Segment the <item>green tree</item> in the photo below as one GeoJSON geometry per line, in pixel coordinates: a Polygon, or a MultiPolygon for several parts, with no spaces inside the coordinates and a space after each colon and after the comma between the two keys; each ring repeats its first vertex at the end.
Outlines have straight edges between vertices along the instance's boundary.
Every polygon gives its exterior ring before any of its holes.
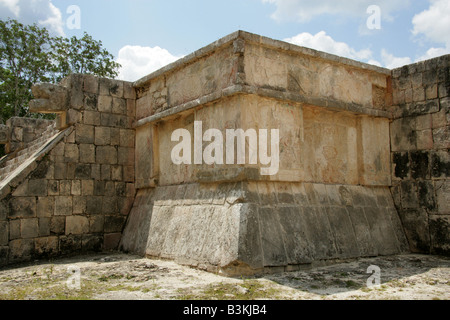
{"type": "Polygon", "coordinates": [[[82,38],[73,37],[69,39],[63,37],[53,38],[52,54],[51,54],[54,65],[55,80],[58,82],[64,77],[72,73],[93,74],[101,77],[114,78],[118,77],[118,68],[121,66],[113,60],[113,57],[106,49],[102,48],[102,42],[95,40],[85,32],[82,38]]]}
{"type": "Polygon", "coordinates": [[[113,56],[102,46],[102,42],[95,40],[85,32],[82,38],[73,37],[69,39],[62,37],[51,37],[45,28],[41,28],[36,25],[24,25],[12,19],[6,21],[0,20],[0,123],[3,123],[12,116],[29,116],[28,103],[32,99],[31,86],[36,83],[43,82],[57,83],[63,78],[72,73],[78,73],[93,74],[101,77],[116,78],[120,65],[113,60],[113,56]]]}
{"type": "Polygon", "coordinates": [[[25,116],[28,112],[28,103],[32,96],[30,88],[34,83],[41,82],[47,82],[51,80],[50,74],[52,65],[49,53],[52,45],[52,40],[47,30],[39,28],[35,25],[27,26],[13,20],[8,21],[0,21],[0,100],[1,106],[0,119],[0,123],[5,121],[12,116],[25,116]]]}

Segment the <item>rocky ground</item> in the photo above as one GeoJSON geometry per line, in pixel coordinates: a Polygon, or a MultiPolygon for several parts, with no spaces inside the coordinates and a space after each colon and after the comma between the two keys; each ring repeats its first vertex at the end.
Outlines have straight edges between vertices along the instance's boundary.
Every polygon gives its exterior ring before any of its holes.
{"type": "Polygon", "coordinates": [[[408,255],[362,259],[356,261],[293,272],[266,275],[248,278],[229,278],[184,266],[168,261],[154,260],[118,253],[106,253],[96,255],[75,257],[45,262],[37,261],[32,264],[9,267],[0,270],[0,300],[73,300],[77,299],[110,300],[251,300],[275,299],[280,300],[339,300],[356,299],[363,300],[372,299],[443,300],[450,300],[450,259],[436,256],[408,255]],[[367,273],[369,266],[376,266],[374,270],[378,270],[381,282],[378,286],[374,280],[378,273],[367,273]]]}

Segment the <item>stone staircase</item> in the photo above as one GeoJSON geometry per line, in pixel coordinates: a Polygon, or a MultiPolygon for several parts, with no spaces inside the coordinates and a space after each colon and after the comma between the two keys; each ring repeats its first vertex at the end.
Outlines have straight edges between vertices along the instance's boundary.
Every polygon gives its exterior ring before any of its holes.
{"type": "Polygon", "coordinates": [[[31,142],[27,144],[25,148],[7,155],[0,159],[0,182],[4,180],[27,159],[29,158],[47,144],[50,138],[54,137],[59,131],[56,128],[55,122],[47,127],[40,137],[31,142]]]}

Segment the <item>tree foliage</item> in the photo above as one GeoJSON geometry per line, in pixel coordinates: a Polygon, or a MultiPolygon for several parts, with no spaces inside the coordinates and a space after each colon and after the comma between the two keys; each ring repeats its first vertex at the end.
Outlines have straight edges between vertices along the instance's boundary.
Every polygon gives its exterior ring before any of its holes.
{"type": "Polygon", "coordinates": [[[82,38],[73,37],[69,39],[62,37],[54,38],[51,56],[54,64],[54,72],[56,76],[55,80],[58,81],[64,77],[72,73],[93,74],[102,77],[115,78],[118,74],[118,68],[121,66],[113,60],[113,57],[106,49],[102,48],[102,41],[96,41],[85,32],[82,38]]]}
{"type": "Polygon", "coordinates": [[[26,106],[31,97],[30,87],[37,82],[47,82],[51,80],[50,75],[52,64],[49,53],[52,46],[52,40],[47,30],[39,28],[36,25],[28,26],[21,24],[14,20],[10,20],[6,22],[0,20],[0,101],[2,109],[1,117],[3,121],[12,116],[24,116],[27,112],[26,106]]]}
{"type": "Polygon", "coordinates": [[[85,32],[82,38],[73,37],[69,39],[62,37],[51,37],[47,29],[35,25],[24,25],[15,20],[10,19],[6,21],[0,20],[0,123],[3,123],[12,116],[29,116],[28,103],[32,97],[31,86],[36,83],[45,82],[57,83],[63,78],[73,73],[93,74],[101,77],[116,78],[120,65],[113,60],[113,56],[102,46],[102,42],[95,40],[85,32]]]}

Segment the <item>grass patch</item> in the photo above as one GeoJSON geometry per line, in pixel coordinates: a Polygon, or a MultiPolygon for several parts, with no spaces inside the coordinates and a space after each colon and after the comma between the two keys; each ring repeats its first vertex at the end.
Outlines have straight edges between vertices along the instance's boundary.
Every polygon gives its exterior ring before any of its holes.
{"type": "Polygon", "coordinates": [[[30,272],[30,279],[26,282],[4,285],[0,293],[0,300],[25,300],[29,299],[34,300],[92,300],[98,294],[113,291],[140,291],[139,287],[129,285],[109,283],[110,280],[116,280],[125,278],[130,279],[127,276],[118,274],[103,276],[93,280],[91,279],[82,278],[80,282],[80,290],[67,287],[66,277],[54,276],[52,268],[46,270],[40,275],[35,272],[30,272]]]}
{"type": "Polygon", "coordinates": [[[243,284],[229,284],[221,283],[209,286],[198,293],[193,293],[192,291],[184,289],[179,289],[180,296],[178,298],[181,300],[247,300],[270,299],[280,299],[281,290],[265,285],[256,280],[244,280],[243,284]]]}
{"type": "Polygon", "coordinates": [[[352,280],[348,280],[345,282],[345,286],[348,288],[359,288],[360,286],[360,284],[352,280]]]}
{"type": "Polygon", "coordinates": [[[390,287],[397,288],[402,288],[406,287],[406,284],[403,282],[397,279],[393,280],[392,280],[386,283],[386,285],[389,285],[390,287]]]}
{"type": "Polygon", "coordinates": [[[360,290],[363,292],[367,293],[372,291],[372,289],[368,287],[362,287],[360,290]]]}
{"type": "Polygon", "coordinates": [[[65,281],[59,281],[52,279],[41,278],[43,279],[35,279],[25,284],[19,286],[11,287],[5,292],[0,293],[0,300],[23,300],[27,299],[38,300],[90,300],[94,294],[98,292],[99,290],[98,284],[91,281],[85,280],[81,282],[80,290],[72,289],[68,288],[65,281]]]}
{"type": "Polygon", "coordinates": [[[107,291],[112,291],[110,292],[117,291],[127,291],[131,292],[142,291],[140,287],[133,286],[121,284],[117,284],[119,285],[110,286],[112,287],[107,287],[107,291]]]}
{"type": "Polygon", "coordinates": [[[124,278],[125,276],[121,274],[112,274],[110,275],[104,275],[98,278],[99,281],[104,282],[110,281],[113,280],[119,280],[124,278]]]}

